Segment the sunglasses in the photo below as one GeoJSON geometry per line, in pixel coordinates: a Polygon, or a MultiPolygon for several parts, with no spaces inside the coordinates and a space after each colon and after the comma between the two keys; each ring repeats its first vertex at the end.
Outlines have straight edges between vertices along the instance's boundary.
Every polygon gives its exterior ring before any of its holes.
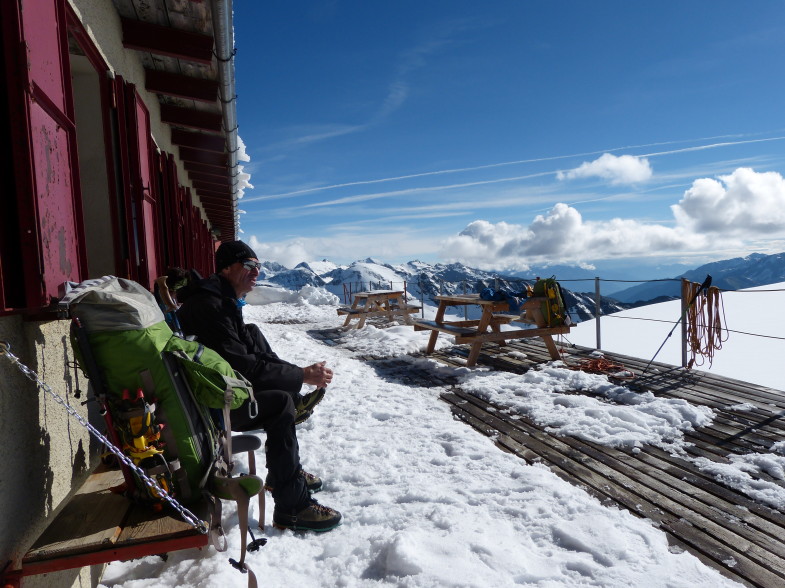
{"type": "Polygon", "coordinates": [[[255,270],[260,270],[262,266],[261,262],[250,260],[245,260],[240,262],[245,269],[249,271],[255,270]]]}

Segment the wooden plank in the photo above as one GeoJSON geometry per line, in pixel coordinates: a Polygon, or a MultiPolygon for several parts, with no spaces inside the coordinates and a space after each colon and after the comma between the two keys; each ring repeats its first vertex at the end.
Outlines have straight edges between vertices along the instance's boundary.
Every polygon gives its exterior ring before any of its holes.
{"type": "Polygon", "coordinates": [[[496,342],[514,339],[528,338],[567,334],[570,332],[570,327],[559,326],[561,327],[540,328],[532,329],[523,329],[494,332],[488,332],[481,334],[485,341],[490,342],[496,342]]]}
{"type": "MultiPolygon", "coordinates": [[[[668,535],[672,543],[680,545],[727,576],[750,586],[766,587],[785,585],[785,552],[781,540],[785,533],[785,514],[758,503],[700,471],[690,461],[648,446],[635,455],[573,439],[548,440],[549,435],[533,425],[507,419],[501,406],[490,413],[455,394],[444,394],[456,416],[487,435],[493,436],[498,446],[527,460],[547,463],[555,473],[605,500],[611,500],[635,513],[654,520],[668,535]],[[637,504],[642,501],[656,507],[650,512],[643,512],[637,504]]],[[[716,413],[709,426],[683,433],[688,444],[686,456],[703,456],[716,461],[726,461],[729,454],[766,450],[785,435],[785,394],[768,388],[699,371],[605,352],[606,358],[619,363],[638,376],[632,383],[611,377],[612,381],[665,398],[678,398],[694,404],[708,406],[716,413]],[[735,410],[729,407],[743,403],[754,404],[754,410],[735,410]],[[643,376],[639,375],[649,366],[649,371],[643,376]]],[[[488,343],[479,358],[484,364],[522,374],[537,364],[550,361],[543,344],[535,340],[513,340],[506,350],[488,343]]],[[[461,346],[434,353],[434,358],[449,365],[459,365],[468,348],[461,346]]],[[[562,349],[564,360],[569,366],[591,356],[594,350],[570,346],[562,349]]],[[[755,476],[782,486],[783,482],[762,473],[755,476]]]]}
{"type": "MultiPolygon", "coordinates": [[[[20,574],[24,576],[45,573],[135,557],[163,553],[167,551],[207,545],[208,537],[184,521],[172,509],[156,513],[151,507],[136,505],[123,496],[112,492],[110,488],[123,482],[122,472],[100,465],[67,503],[24,557],[20,574]]],[[[203,501],[189,508],[209,525],[210,519],[207,505],[203,501]]]]}
{"type": "MultiPolygon", "coordinates": [[[[726,568],[730,557],[735,560],[734,573],[742,570],[744,576],[760,586],[777,585],[783,582],[785,566],[784,552],[777,539],[761,534],[755,535],[734,516],[726,517],[719,512],[716,501],[702,502],[678,491],[680,482],[674,478],[669,480],[672,486],[668,486],[661,478],[647,474],[644,468],[629,467],[638,462],[634,458],[619,451],[568,438],[553,439],[522,420],[504,424],[512,427],[512,432],[498,425],[498,411],[481,417],[487,422],[496,421],[496,427],[479,428],[486,434],[502,430],[511,437],[523,435],[519,440],[528,448],[536,446],[535,453],[552,467],[568,472],[574,483],[585,484],[636,512],[641,512],[637,502],[643,499],[657,508],[645,515],[656,521],[666,530],[675,534],[679,539],[726,568]],[[517,426],[527,431],[516,432],[517,426]]],[[[459,393],[454,396],[467,402],[459,408],[464,411],[481,410],[472,397],[459,393]]],[[[500,436],[499,443],[505,443],[500,436]]]]}
{"type": "Polygon", "coordinates": [[[362,299],[373,298],[379,298],[383,299],[396,298],[401,296],[404,294],[403,290],[375,290],[373,291],[357,292],[353,294],[353,297],[362,299]]]}
{"type": "Polygon", "coordinates": [[[110,491],[110,487],[124,482],[120,470],[108,470],[102,469],[92,474],[47,528],[24,557],[24,563],[55,557],[61,557],[93,550],[97,546],[114,543],[120,534],[123,522],[132,505],[126,498],[110,491]]]}
{"type": "Polygon", "coordinates": [[[346,321],[344,322],[344,326],[348,326],[353,319],[360,319],[356,328],[361,328],[366,318],[385,317],[391,321],[398,317],[408,323],[412,322],[408,315],[419,312],[419,307],[415,308],[402,308],[393,306],[388,310],[381,307],[366,310],[362,307],[353,308],[345,307],[337,309],[337,314],[340,316],[347,315],[346,321]]]}
{"type": "Polygon", "coordinates": [[[441,332],[454,335],[459,335],[465,337],[477,336],[477,330],[466,327],[457,326],[447,323],[438,323],[434,321],[426,320],[415,320],[413,323],[414,329],[418,331],[424,330],[428,330],[441,332]]]}
{"type": "MultiPolygon", "coordinates": [[[[702,441],[713,446],[713,450],[718,456],[730,452],[767,451],[772,442],[780,440],[784,431],[777,424],[776,429],[769,421],[774,418],[783,421],[779,417],[779,413],[772,414],[764,410],[739,413],[725,410],[723,403],[711,403],[715,413],[713,423],[696,433],[695,441],[702,441]],[[756,419],[752,418],[755,414],[760,416],[756,419]],[[759,417],[766,416],[765,420],[759,417]]],[[[528,359],[516,361],[510,358],[488,356],[485,359],[487,363],[501,369],[523,373],[534,363],[528,359]]],[[[662,394],[652,390],[658,397],[680,398],[695,405],[697,399],[699,404],[708,405],[708,401],[702,402],[700,397],[690,390],[686,388],[683,393],[671,394],[662,394]]],[[[624,385],[629,385],[629,382],[619,381],[624,385]]],[[[526,349],[527,354],[531,357],[530,349],[526,349]]]]}
{"type": "MultiPolygon", "coordinates": [[[[127,520],[117,541],[118,546],[133,543],[143,543],[159,541],[166,539],[198,534],[197,530],[180,518],[178,514],[172,509],[166,509],[161,512],[154,512],[150,508],[138,507],[130,512],[127,520]]],[[[206,503],[202,502],[194,505],[189,505],[193,513],[202,520],[209,522],[210,518],[206,503]]]]}
{"type": "Polygon", "coordinates": [[[772,509],[720,484],[712,477],[698,470],[691,464],[667,453],[655,447],[649,447],[646,452],[641,452],[636,457],[651,467],[662,471],[675,478],[684,481],[684,492],[710,494],[735,505],[734,514],[745,524],[776,537],[780,535],[785,527],[785,514],[772,509]]]}
{"type": "MultiPolygon", "coordinates": [[[[571,464],[565,461],[562,465],[549,464],[549,468],[553,473],[569,483],[579,486],[603,502],[611,501],[625,508],[634,514],[662,524],[662,512],[660,508],[640,497],[631,496],[630,493],[600,478],[595,478],[578,462],[571,464]]],[[[453,405],[453,412],[461,419],[488,436],[495,436],[497,445],[504,450],[515,454],[524,459],[529,463],[542,463],[541,455],[529,449],[528,445],[536,444],[536,440],[527,440],[526,444],[518,442],[505,434],[500,434],[495,428],[487,426],[482,420],[463,411],[461,406],[453,405]]],[[[692,553],[707,565],[717,568],[717,561],[723,561],[716,556],[711,559],[700,550],[696,550],[693,545],[683,541],[667,529],[663,529],[669,539],[669,543],[675,544],[692,553]]],[[[725,568],[721,570],[724,575],[740,583],[749,585],[745,577],[739,575],[732,569],[725,568]]],[[[455,395],[445,394],[441,398],[451,403],[457,401],[459,405],[467,403],[455,395]]],[[[677,528],[677,522],[671,522],[671,529],[677,528]]],[[[727,557],[724,561],[731,561],[727,557]]]]}

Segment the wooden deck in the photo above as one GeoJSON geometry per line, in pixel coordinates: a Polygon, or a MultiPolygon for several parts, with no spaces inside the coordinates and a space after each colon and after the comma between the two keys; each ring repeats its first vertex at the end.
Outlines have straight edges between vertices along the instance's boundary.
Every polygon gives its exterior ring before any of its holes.
{"type": "MultiPolygon", "coordinates": [[[[21,569],[7,570],[2,576],[9,586],[17,586],[23,577],[156,554],[161,554],[182,549],[206,547],[210,538],[179,518],[177,514],[166,509],[158,514],[148,507],[136,505],[124,497],[111,491],[112,487],[124,482],[121,470],[99,466],[61,511],[23,558],[21,569]]],[[[209,526],[210,514],[207,503],[201,502],[189,507],[209,526]]]]}
{"type": "MultiPolygon", "coordinates": [[[[619,506],[654,522],[666,533],[673,547],[685,549],[723,574],[747,586],[764,588],[785,587],[785,514],[753,500],[700,471],[691,461],[673,456],[656,447],[645,445],[637,454],[569,437],[557,437],[519,414],[512,420],[507,407],[494,406],[460,389],[450,377],[415,368],[408,362],[379,358],[380,368],[413,385],[448,387],[442,398],[459,418],[482,433],[495,438],[497,446],[529,462],[545,464],[560,477],[592,493],[606,503],[619,506]]],[[[688,455],[725,463],[729,454],[767,452],[774,442],[785,440],[785,392],[717,376],[696,370],[688,371],[655,361],[646,374],[640,375],[648,361],[606,352],[605,358],[624,365],[636,378],[622,383],[634,389],[649,390],[660,398],[681,398],[692,404],[712,407],[715,417],[710,425],[685,434],[688,455]],[[732,408],[742,404],[756,406],[752,411],[732,408]]],[[[543,343],[532,339],[507,342],[507,346],[485,345],[477,365],[520,373],[551,359],[543,343]]],[[[428,356],[448,365],[464,366],[468,346],[455,346],[428,356]]],[[[577,347],[564,347],[566,363],[576,364],[594,350],[577,347]]],[[[785,488],[785,482],[760,474],[761,478],[785,488]]]]}

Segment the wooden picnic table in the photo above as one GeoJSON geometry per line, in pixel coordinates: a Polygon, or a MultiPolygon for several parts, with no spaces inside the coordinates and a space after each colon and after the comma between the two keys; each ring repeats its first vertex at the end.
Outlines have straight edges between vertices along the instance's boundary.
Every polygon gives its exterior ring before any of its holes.
{"type": "MultiPolygon", "coordinates": [[[[414,330],[428,330],[432,331],[426,351],[427,355],[434,351],[439,332],[454,335],[456,344],[470,343],[471,347],[466,366],[475,365],[483,344],[487,342],[495,342],[503,346],[506,340],[536,337],[541,337],[553,360],[561,359],[552,336],[569,332],[570,326],[540,327],[502,331],[500,325],[516,322],[529,322],[516,315],[503,313],[510,309],[506,301],[483,300],[478,294],[465,294],[461,295],[444,295],[434,297],[440,302],[434,321],[418,320],[413,322],[414,330]],[[481,319],[469,320],[444,321],[444,315],[449,306],[479,305],[482,309],[481,319]]],[[[542,298],[529,298],[523,306],[538,307],[542,298]]]]}
{"type": "Polygon", "coordinates": [[[404,290],[375,290],[364,292],[358,292],[353,295],[353,304],[349,307],[344,306],[337,309],[338,315],[347,315],[343,326],[349,326],[352,319],[359,319],[356,326],[357,330],[363,327],[367,318],[378,316],[386,316],[391,322],[396,317],[401,317],[406,324],[412,324],[411,314],[419,311],[421,307],[414,305],[407,305],[404,290]]]}

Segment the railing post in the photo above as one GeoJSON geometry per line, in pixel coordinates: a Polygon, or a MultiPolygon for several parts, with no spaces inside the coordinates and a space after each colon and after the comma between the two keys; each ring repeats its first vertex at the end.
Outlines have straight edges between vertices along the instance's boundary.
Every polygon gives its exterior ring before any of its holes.
{"type": "Polygon", "coordinates": [[[689,289],[689,281],[682,277],[681,284],[681,357],[681,366],[686,368],[688,364],[688,354],[687,350],[688,338],[687,318],[689,289]]]}
{"type": "Polygon", "coordinates": [[[595,277],[595,311],[596,333],[596,349],[601,350],[601,326],[600,321],[602,312],[601,307],[600,277],[595,277]]]}

